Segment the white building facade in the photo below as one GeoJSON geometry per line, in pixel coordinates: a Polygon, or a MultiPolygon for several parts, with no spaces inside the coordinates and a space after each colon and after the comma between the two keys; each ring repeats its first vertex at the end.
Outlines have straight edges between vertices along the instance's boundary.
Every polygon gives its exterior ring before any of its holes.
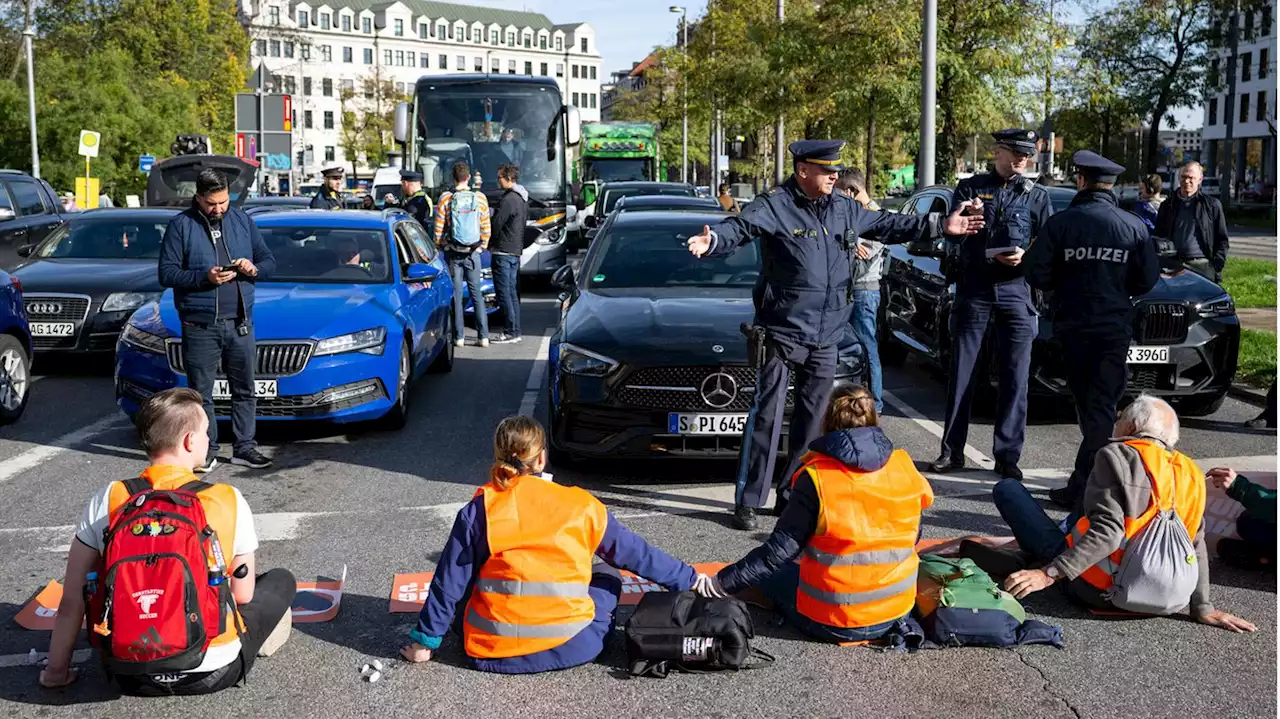
{"type": "Polygon", "coordinates": [[[1229,55],[1229,47],[1220,48],[1210,70],[1210,81],[1218,80],[1219,92],[1206,96],[1202,153],[1208,174],[1221,176],[1226,156],[1225,140],[1227,123],[1231,123],[1234,145],[1233,176],[1236,184],[1276,180],[1276,142],[1275,137],[1277,80],[1276,75],[1277,34],[1274,0],[1270,0],[1259,13],[1240,13],[1236,74],[1236,92],[1229,116],[1226,95],[1230,78],[1225,77],[1229,55]]]}
{"type": "MultiPolygon", "coordinates": [[[[351,174],[353,160],[342,150],[340,94],[360,88],[367,77],[394,82],[397,90],[411,94],[418,79],[425,75],[485,73],[555,77],[566,103],[578,106],[583,121],[600,120],[602,65],[593,27],[584,23],[554,24],[542,14],[419,0],[371,2],[364,0],[314,0],[294,3],[286,0],[241,0],[240,15],[252,42],[251,65],[264,64],[272,80],[269,91],[293,95],[293,177],[297,183],[311,182],[322,167],[342,164],[351,174]]],[[[357,172],[365,179],[386,159],[357,157],[357,172]]]]}

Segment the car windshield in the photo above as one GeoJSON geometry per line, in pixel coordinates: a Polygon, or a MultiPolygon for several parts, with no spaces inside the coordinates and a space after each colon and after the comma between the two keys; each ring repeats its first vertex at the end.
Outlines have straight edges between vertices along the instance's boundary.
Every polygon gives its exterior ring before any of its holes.
{"type": "Polygon", "coordinates": [[[616,182],[652,179],[647,175],[652,161],[646,158],[624,159],[619,159],[603,159],[584,162],[584,181],[591,181],[616,182]]]}
{"type": "Polygon", "coordinates": [[[168,217],[143,221],[108,215],[93,217],[80,217],[58,229],[38,247],[33,256],[39,258],[128,259],[155,259],[159,257],[160,246],[167,224],[168,217]]]}
{"type": "Polygon", "coordinates": [[[671,187],[651,186],[649,187],[621,188],[606,189],[604,197],[604,210],[606,214],[613,210],[620,198],[639,195],[656,195],[693,196],[689,188],[679,187],[671,187]]]}
{"type": "Polygon", "coordinates": [[[259,228],[264,240],[276,259],[276,270],[267,281],[285,283],[289,282],[355,284],[385,283],[390,281],[390,268],[388,242],[384,232],[373,230],[336,229],[316,227],[269,226],[259,228]]]}
{"type": "Polygon", "coordinates": [[[753,287],[759,277],[760,257],[757,242],[749,243],[731,255],[701,259],[693,257],[687,248],[687,241],[693,231],[676,231],[666,227],[638,226],[613,230],[598,240],[600,244],[599,258],[586,276],[586,286],[592,289],[695,286],[728,287],[753,287]]]}

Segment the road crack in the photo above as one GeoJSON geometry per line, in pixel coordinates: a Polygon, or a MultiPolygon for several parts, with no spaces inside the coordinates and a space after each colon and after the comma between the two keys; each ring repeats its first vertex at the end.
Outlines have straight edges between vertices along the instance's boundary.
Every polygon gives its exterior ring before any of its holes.
{"type": "Polygon", "coordinates": [[[1046,673],[1039,667],[1031,663],[1018,649],[1013,649],[1014,653],[1024,665],[1034,670],[1041,678],[1044,683],[1042,689],[1046,693],[1062,702],[1073,714],[1078,719],[1084,719],[1081,711],[1076,707],[1064,696],[1055,691],[1052,686],[1052,682],[1046,673]]]}

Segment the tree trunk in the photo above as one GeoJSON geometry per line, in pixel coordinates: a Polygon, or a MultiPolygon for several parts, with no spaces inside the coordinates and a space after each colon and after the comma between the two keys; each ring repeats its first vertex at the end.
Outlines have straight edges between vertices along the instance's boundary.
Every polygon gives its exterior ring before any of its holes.
{"type": "Polygon", "coordinates": [[[935,181],[939,184],[951,184],[955,174],[955,147],[958,131],[952,89],[953,78],[949,72],[943,72],[938,88],[939,107],[942,117],[942,129],[937,139],[935,157],[935,181]]]}
{"type": "Polygon", "coordinates": [[[1100,141],[1100,152],[1105,156],[1110,156],[1109,151],[1109,145],[1111,141],[1112,131],[1112,110],[1110,106],[1107,106],[1103,119],[1103,126],[1100,141]]]}
{"type": "Polygon", "coordinates": [[[1147,149],[1146,173],[1155,173],[1157,169],[1159,149],[1159,134],[1161,123],[1167,111],[1167,106],[1163,103],[1158,103],[1152,111],[1152,120],[1146,141],[1147,149]]]}
{"type": "Polygon", "coordinates": [[[869,194],[874,194],[876,171],[874,162],[875,126],[875,94],[873,90],[868,96],[867,107],[867,122],[865,144],[865,168],[866,188],[869,194]]]}

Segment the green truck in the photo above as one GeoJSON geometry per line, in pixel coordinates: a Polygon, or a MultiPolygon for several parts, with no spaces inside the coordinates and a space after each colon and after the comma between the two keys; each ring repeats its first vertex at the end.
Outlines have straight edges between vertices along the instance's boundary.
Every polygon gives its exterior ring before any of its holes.
{"type": "Polygon", "coordinates": [[[581,186],[579,207],[584,209],[593,205],[600,184],[605,182],[658,180],[663,177],[659,158],[658,129],[655,124],[635,122],[598,122],[582,124],[582,140],[578,148],[579,156],[575,168],[575,181],[581,186]]]}

